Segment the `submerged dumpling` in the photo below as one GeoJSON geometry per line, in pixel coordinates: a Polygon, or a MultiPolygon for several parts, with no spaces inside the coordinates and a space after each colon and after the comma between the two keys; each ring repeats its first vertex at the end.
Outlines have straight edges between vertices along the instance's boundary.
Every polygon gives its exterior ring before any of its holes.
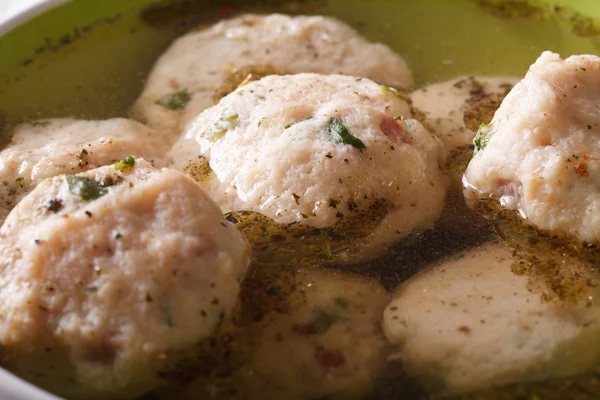
{"type": "MultiPolygon", "coordinates": [[[[586,301],[564,302],[557,299],[547,301],[539,292],[531,290],[527,276],[516,276],[510,268],[516,260],[511,249],[496,243],[489,243],[477,249],[467,251],[419,274],[399,287],[384,314],[384,331],[389,341],[398,346],[397,357],[403,362],[405,370],[433,387],[449,392],[462,392],[501,384],[567,376],[588,371],[596,367],[600,361],[599,339],[600,335],[600,292],[593,287],[586,301]]],[[[562,268],[576,268],[567,261],[562,268]]],[[[589,270],[591,280],[597,281],[597,276],[589,270]]]]}
{"type": "Polygon", "coordinates": [[[22,377],[70,399],[115,399],[134,398],[161,384],[161,370],[177,362],[176,351],[189,348],[215,333],[224,318],[228,318],[238,296],[240,282],[248,265],[248,250],[245,240],[223,217],[219,208],[191,179],[174,170],[156,170],[143,160],[128,158],[113,166],[107,166],[76,175],[61,175],[44,181],[13,210],[0,230],[0,364],[22,377]]]}
{"type": "Polygon", "coordinates": [[[399,88],[412,86],[412,74],[404,60],[385,45],[369,42],[347,25],[333,18],[318,16],[299,16],[293,17],[276,14],[266,16],[250,14],[221,22],[205,30],[191,32],[178,39],[159,59],[149,77],[145,89],[133,107],[133,115],[153,127],[176,133],[185,128],[186,124],[203,110],[213,105],[224,95],[232,91],[243,81],[272,74],[284,75],[305,72],[346,74],[370,78],[380,83],[399,88]]]}
{"type": "Polygon", "coordinates": [[[297,288],[304,293],[304,301],[289,314],[271,313],[264,318],[252,335],[250,346],[252,352],[250,361],[239,369],[240,379],[253,395],[247,398],[264,400],[321,398],[338,399],[358,399],[371,390],[385,363],[386,345],[379,324],[384,307],[389,299],[389,295],[377,281],[351,274],[315,269],[305,269],[298,272],[297,288]]]}
{"type": "Polygon", "coordinates": [[[429,85],[414,91],[410,96],[415,117],[421,121],[428,130],[438,136],[444,144],[446,151],[450,152],[460,146],[471,145],[480,125],[491,121],[495,112],[500,105],[502,100],[515,84],[520,80],[516,77],[494,76],[465,76],[448,81],[429,85]]]}
{"type": "Polygon", "coordinates": [[[319,228],[363,222],[366,211],[377,206],[381,222],[366,247],[373,249],[395,242],[416,228],[428,228],[442,211],[448,181],[440,167],[440,146],[437,140],[415,120],[405,120],[402,116],[409,113],[407,104],[393,92],[367,79],[336,75],[299,74],[286,76],[269,76],[238,89],[204,112],[190,124],[190,128],[174,147],[171,154],[175,166],[193,174],[226,212],[240,210],[260,212],[280,224],[298,224],[319,228]]]}
{"type": "Polygon", "coordinates": [[[215,383],[202,376],[180,394],[169,389],[162,391],[156,398],[167,399],[242,398],[252,400],[300,400],[324,398],[331,399],[360,399],[372,389],[385,363],[387,348],[380,326],[382,312],[389,299],[389,295],[378,282],[358,275],[312,268],[297,270],[293,298],[285,311],[273,311],[264,316],[262,320],[231,335],[228,340],[234,350],[223,352],[234,358],[239,356],[243,359],[240,364],[228,371],[232,376],[224,378],[222,383],[215,383]]]}
{"type": "Polygon", "coordinates": [[[490,125],[480,132],[475,156],[470,163],[465,175],[468,192],[483,197],[497,199],[502,206],[518,211],[532,223],[543,229],[573,236],[587,242],[598,242],[600,238],[600,115],[598,109],[600,102],[600,58],[592,55],[573,56],[563,60],[557,54],[545,52],[531,67],[526,76],[506,97],[490,125]]]}
{"type": "Polygon", "coordinates": [[[145,158],[157,166],[162,166],[164,154],[168,148],[164,137],[160,133],[134,121],[118,118],[102,121],[90,121],[67,119],[50,119],[16,126],[11,142],[0,153],[0,221],[4,220],[14,205],[44,179],[61,174],[73,174],[113,163],[130,155],[145,158]]]}

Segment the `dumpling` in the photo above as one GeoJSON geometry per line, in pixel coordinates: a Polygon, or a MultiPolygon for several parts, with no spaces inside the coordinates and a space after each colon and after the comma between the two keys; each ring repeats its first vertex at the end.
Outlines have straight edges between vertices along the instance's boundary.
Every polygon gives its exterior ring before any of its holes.
{"type": "Polygon", "coordinates": [[[360,399],[372,389],[385,364],[387,346],[380,325],[383,310],[389,299],[389,295],[377,281],[357,275],[314,268],[304,268],[297,271],[294,282],[295,290],[285,311],[273,311],[265,315],[260,321],[238,329],[228,336],[226,350],[222,352],[223,357],[238,359],[237,364],[227,369],[228,374],[220,381],[213,374],[201,375],[190,385],[185,385],[182,391],[171,388],[159,389],[154,398],[190,400],[216,398],[242,398],[252,400],[301,400],[321,398],[334,399],[360,399]]]}
{"type": "Polygon", "coordinates": [[[443,207],[448,181],[440,166],[440,143],[416,121],[402,118],[410,113],[406,102],[398,98],[394,92],[367,79],[336,75],[299,74],[286,76],[269,76],[238,89],[196,118],[170,153],[176,168],[190,172],[213,197],[225,212],[243,210],[261,213],[279,223],[325,228],[341,224],[351,227],[369,220],[380,220],[364,247],[366,257],[399,240],[415,229],[429,228],[435,221],[443,207]],[[377,215],[366,218],[364,214],[377,207],[377,215]]]}
{"type": "Polygon", "coordinates": [[[303,301],[288,314],[274,313],[268,314],[252,332],[249,346],[252,350],[249,362],[239,369],[239,378],[249,390],[248,398],[263,400],[323,398],[336,399],[359,399],[371,390],[385,363],[386,345],[380,326],[381,315],[390,296],[378,282],[361,276],[339,272],[314,269],[303,269],[297,273],[297,289],[303,292],[303,301]]]}
{"type": "Polygon", "coordinates": [[[61,174],[73,174],[113,163],[130,155],[144,157],[156,166],[163,166],[164,153],[168,150],[168,144],[162,134],[134,121],[119,118],[103,121],[90,121],[67,119],[50,119],[19,125],[15,129],[11,142],[0,153],[0,221],[4,220],[14,205],[44,179],[61,174]]]}
{"type": "Polygon", "coordinates": [[[412,85],[412,74],[403,59],[383,44],[369,42],[347,25],[333,18],[318,16],[290,16],[275,14],[264,16],[250,14],[220,22],[205,30],[193,31],[176,40],[157,62],[148,78],[144,91],[133,106],[132,115],[155,128],[177,134],[203,110],[213,105],[223,96],[245,81],[272,74],[280,75],[307,72],[330,74],[334,73],[366,77],[397,88],[405,88],[412,85]]]}
{"type": "Polygon", "coordinates": [[[519,80],[519,78],[506,76],[464,76],[448,81],[429,85],[410,93],[415,118],[419,119],[429,131],[437,135],[444,144],[446,151],[451,152],[460,146],[471,145],[480,125],[491,121],[495,112],[500,105],[502,100],[511,89],[519,80]]]}
{"type": "Polygon", "coordinates": [[[156,170],[143,160],[129,157],[116,164],[75,175],[62,175],[45,180],[19,203],[6,220],[0,231],[0,364],[23,378],[69,399],[117,399],[134,398],[163,383],[161,370],[175,366],[180,357],[188,356],[194,345],[214,334],[223,320],[231,315],[249,259],[247,244],[235,228],[224,219],[219,208],[198,186],[193,180],[174,170],[156,170]]]}
{"type": "MultiPolygon", "coordinates": [[[[429,386],[445,392],[463,392],[503,384],[568,376],[592,370],[599,362],[598,338],[600,334],[600,293],[596,287],[591,287],[586,299],[581,301],[546,300],[540,292],[533,290],[528,276],[516,276],[510,269],[518,260],[511,249],[498,243],[489,243],[481,247],[465,251],[419,274],[399,287],[384,314],[383,329],[388,340],[398,348],[395,358],[401,360],[407,373],[419,378],[429,386]]],[[[581,267],[580,274],[589,273],[590,282],[598,282],[597,273],[581,267]]],[[[566,259],[561,268],[579,268],[573,260],[566,259]]]]}
{"type": "Polygon", "coordinates": [[[530,68],[525,78],[515,86],[502,103],[491,124],[481,130],[476,141],[476,153],[469,165],[465,175],[468,196],[472,198],[494,198],[501,206],[517,211],[530,222],[542,229],[575,237],[582,241],[597,243],[600,237],[600,57],[589,55],[572,56],[563,61],[558,54],[545,52],[530,68]]]}

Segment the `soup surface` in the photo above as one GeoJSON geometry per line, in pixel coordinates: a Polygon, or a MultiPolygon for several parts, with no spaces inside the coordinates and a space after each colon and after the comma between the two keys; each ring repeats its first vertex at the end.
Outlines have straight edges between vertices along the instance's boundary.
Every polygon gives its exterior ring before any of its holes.
{"type": "MultiPolygon", "coordinates": [[[[498,75],[522,77],[541,52],[548,49],[566,57],[572,54],[600,54],[600,37],[593,22],[569,10],[530,5],[517,1],[504,2],[465,0],[397,0],[341,0],[249,3],[241,1],[219,3],[198,0],[194,2],[162,2],[149,7],[122,10],[119,14],[53,38],[20,60],[0,60],[0,116],[3,120],[2,137],[6,143],[17,123],[52,118],[104,119],[126,117],[156,59],[174,39],[191,29],[245,12],[331,15],[349,24],[369,40],[387,45],[404,58],[414,73],[415,88],[465,75],[498,75]]],[[[281,232],[259,216],[231,213],[227,218],[263,240],[255,240],[254,263],[242,288],[238,321],[222,328],[223,333],[209,343],[202,343],[197,358],[165,375],[166,386],[144,396],[144,400],[173,398],[173,392],[182,398],[242,399],[259,398],[266,385],[278,386],[278,382],[260,381],[249,375],[240,376],[241,365],[231,353],[252,359],[249,346],[268,348],[257,364],[273,369],[304,362],[302,350],[313,351],[307,339],[313,332],[287,342],[278,339],[277,324],[298,327],[295,321],[273,318],[284,308],[311,315],[312,299],[335,299],[336,311],[329,311],[329,318],[341,309],[361,314],[344,320],[377,328],[359,331],[351,327],[339,334],[376,349],[388,361],[358,377],[370,382],[365,399],[418,399],[443,397],[436,384],[404,372],[401,362],[393,359],[394,347],[381,340],[380,315],[388,301],[384,289],[364,289],[379,282],[389,293],[430,264],[461,255],[465,249],[500,240],[517,251],[515,265],[527,266],[512,271],[529,277],[532,291],[550,282],[555,290],[538,294],[566,301],[581,301],[581,282],[575,277],[551,268],[540,254],[554,253],[557,257],[580,257],[598,268],[595,250],[567,252],[568,243],[551,244],[546,233],[533,232],[512,214],[499,213],[494,221],[483,217],[486,205],[476,212],[469,209],[456,186],[448,195],[445,208],[434,229],[409,236],[379,258],[359,264],[319,266],[325,260],[323,240],[313,238],[300,242],[293,232],[281,232]],[[319,249],[309,264],[296,261],[295,252],[307,253],[319,249]],[[240,326],[250,326],[256,341],[246,341],[240,326]],[[354,310],[352,293],[369,292],[354,310]],[[297,287],[311,287],[315,281],[321,284],[310,297],[297,287]],[[241,380],[250,392],[239,394],[231,383],[241,380]],[[329,287],[347,295],[345,299],[330,296],[329,287]],[[266,329],[255,321],[268,321],[266,329]],[[292,358],[272,356],[279,352],[292,358]],[[272,351],[272,342],[281,343],[272,351]],[[360,275],[374,280],[362,281],[360,275]]],[[[600,397],[600,377],[592,373],[551,380],[536,379],[532,381],[447,396],[468,399],[594,399],[600,397]]],[[[303,386],[329,384],[317,377],[303,385],[293,376],[277,375],[290,381],[283,398],[316,399],[355,399],[355,394],[335,387],[324,396],[303,386]]],[[[76,14],[81,1],[52,11],[76,14]]],[[[323,363],[337,363],[336,353],[318,353],[323,363]]],[[[338,340],[336,336],[323,336],[318,348],[338,340]]],[[[379,357],[363,357],[372,364],[379,357]]],[[[464,148],[467,161],[472,149],[464,148]]]]}

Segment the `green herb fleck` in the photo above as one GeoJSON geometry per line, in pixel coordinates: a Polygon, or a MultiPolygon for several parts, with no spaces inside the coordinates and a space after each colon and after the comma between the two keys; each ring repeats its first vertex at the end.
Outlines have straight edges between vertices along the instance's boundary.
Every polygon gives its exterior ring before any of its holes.
{"type": "Polygon", "coordinates": [[[31,122],[31,125],[35,127],[46,127],[50,125],[51,123],[50,121],[46,120],[36,120],[31,122]]]}
{"type": "Polygon", "coordinates": [[[491,129],[493,125],[492,123],[488,124],[481,124],[477,133],[473,141],[475,155],[476,154],[481,151],[483,151],[494,134],[496,132],[491,129]]]}
{"type": "Polygon", "coordinates": [[[316,334],[324,334],[336,323],[343,319],[338,315],[332,314],[324,311],[320,311],[315,318],[314,322],[316,334]]]}
{"type": "Polygon", "coordinates": [[[335,305],[347,311],[349,304],[348,300],[342,297],[338,297],[334,299],[334,301],[335,305]]]}
{"type": "Polygon", "coordinates": [[[297,123],[306,121],[310,120],[314,118],[313,116],[309,116],[311,117],[307,117],[299,121],[297,121],[291,122],[284,126],[284,129],[288,129],[289,128],[297,123]]]}
{"type": "Polygon", "coordinates": [[[237,120],[239,116],[238,114],[234,114],[226,117],[222,117],[221,120],[231,122],[237,120]]]}
{"type": "Polygon", "coordinates": [[[258,127],[260,127],[265,119],[267,118],[263,117],[262,117],[258,123],[258,127]]]}
{"type": "Polygon", "coordinates": [[[358,138],[352,135],[339,117],[333,117],[329,123],[329,130],[333,135],[334,141],[338,143],[342,143],[350,145],[356,148],[362,152],[366,147],[364,143],[358,138]]]}
{"type": "Polygon", "coordinates": [[[66,178],[69,190],[73,195],[79,196],[82,200],[87,201],[94,200],[107,194],[107,189],[102,186],[97,182],[88,178],[79,176],[71,175],[67,175],[66,178]]]}
{"type": "Polygon", "coordinates": [[[134,156],[131,155],[119,161],[114,165],[115,169],[119,171],[128,169],[133,168],[135,164],[135,160],[134,156]]]}
{"type": "Polygon", "coordinates": [[[88,286],[83,289],[83,290],[88,293],[95,293],[98,289],[97,287],[93,286],[88,286]]]}
{"type": "Polygon", "coordinates": [[[223,137],[229,129],[235,128],[235,122],[238,120],[239,116],[238,114],[234,114],[226,115],[225,114],[214,124],[212,128],[202,134],[210,141],[213,142],[223,137]]]}
{"type": "Polygon", "coordinates": [[[156,101],[156,104],[160,105],[171,110],[183,109],[192,98],[186,88],[181,91],[166,95],[156,101]]]}
{"type": "Polygon", "coordinates": [[[153,299],[150,293],[148,291],[145,296],[145,300],[148,304],[149,303],[153,301],[153,299]]]}
{"type": "Polygon", "coordinates": [[[389,87],[385,85],[383,85],[382,84],[381,89],[383,92],[390,92],[394,94],[397,98],[401,100],[405,100],[405,98],[399,91],[394,88],[389,87]]]}

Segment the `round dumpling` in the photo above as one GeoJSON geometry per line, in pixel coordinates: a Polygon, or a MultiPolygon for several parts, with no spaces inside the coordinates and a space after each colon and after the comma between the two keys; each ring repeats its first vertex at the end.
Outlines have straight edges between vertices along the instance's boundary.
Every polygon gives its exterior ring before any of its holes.
{"type": "Polygon", "coordinates": [[[389,299],[389,295],[377,281],[357,275],[314,268],[305,268],[297,271],[294,283],[295,291],[285,312],[273,311],[264,316],[261,321],[241,329],[230,335],[227,341],[231,349],[223,353],[241,359],[235,367],[230,367],[231,376],[216,382],[201,376],[180,392],[167,387],[157,393],[157,399],[167,399],[242,398],[252,400],[299,400],[323,398],[332,399],[360,399],[372,389],[385,364],[387,346],[380,327],[383,310],[389,299]]]}
{"type": "Polygon", "coordinates": [[[104,121],[88,121],[68,119],[49,119],[16,126],[11,142],[0,153],[0,221],[4,220],[14,205],[44,179],[61,174],[73,174],[113,163],[130,155],[143,157],[158,166],[162,166],[164,153],[168,150],[168,144],[161,134],[137,122],[124,119],[112,119],[104,121]]]}
{"type": "Polygon", "coordinates": [[[491,121],[495,112],[500,105],[502,100],[511,89],[520,79],[515,77],[493,76],[464,76],[449,81],[428,85],[413,92],[410,96],[415,117],[420,120],[429,131],[437,135],[445,146],[446,151],[450,152],[461,146],[471,145],[480,125],[491,121]]]}
{"type": "Polygon", "coordinates": [[[600,58],[592,55],[573,56],[563,60],[557,54],[545,52],[531,67],[524,79],[515,86],[502,103],[491,124],[480,131],[476,145],[476,153],[466,171],[465,182],[472,197],[494,198],[504,207],[515,210],[540,228],[559,234],[566,234],[587,242],[599,242],[600,236],[600,115],[597,108],[600,101],[600,58]]]}
{"type": "MultiPolygon", "coordinates": [[[[516,276],[511,269],[519,260],[511,249],[498,243],[489,243],[479,248],[466,251],[423,272],[403,284],[397,289],[393,300],[385,310],[383,328],[388,341],[400,348],[395,356],[403,362],[406,372],[423,380],[429,386],[448,392],[462,392],[502,384],[568,376],[592,370],[599,363],[598,339],[600,332],[600,311],[597,273],[581,268],[578,273],[586,274],[594,284],[584,301],[548,300],[534,289],[528,276],[516,276]]],[[[567,259],[560,267],[578,269],[576,261],[567,259]]]]}
{"type": "Polygon", "coordinates": [[[358,399],[371,390],[385,363],[386,345],[379,325],[384,307],[389,300],[389,295],[377,281],[351,274],[315,269],[303,269],[297,273],[297,286],[303,293],[303,302],[292,310],[288,315],[275,312],[267,315],[252,332],[250,347],[252,351],[250,361],[239,369],[239,378],[251,394],[248,398],[262,400],[323,398],[336,399],[358,399]]]}
{"type": "Polygon", "coordinates": [[[347,25],[333,18],[318,16],[290,16],[273,14],[268,16],[247,15],[223,21],[205,30],[191,32],[178,39],[161,57],[153,68],[143,92],[132,109],[133,115],[153,127],[176,133],[185,128],[186,124],[202,111],[216,103],[222,96],[234,90],[239,83],[274,73],[279,75],[311,72],[328,74],[335,73],[365,77],[398,88],[412,86],[412,75],[404,60],[385,45],[369,42],[347,25]]]}
{"type": "Polygon", "coordinates": [[[44,181],[17,205],[0,230],[0,362],[2,366],[42,387],[71,399],[115,399],[134,398],[163,383],[160,370],[178,361],[176,355],[178,350],[191,348],[200,341],[214,334],[224,319],[229,317],[239,292],[239,283],[245,273],[249,258],[247,244],[235,228],[224,219],[219,208],[198,186],[193,180],[174,170],[156,170],[146,162],[129,157],[113,166],[107,166],[76,175],[61,175],[44,181]]]}
{"type": "Polygon", "coordinates": [[[409,113],[407,104],[392,91],[367,79],[336,75],[299,74],[287,76],[269,76],[238,89],[204,112],[190,124],[190,128],[171,151],[174,166],[194,174],[225,212],[243,210],[259,212],[281,224],[297,224],[320,228],[364,222],[366,211],[378,207],[382,217],[367,246],[372,250],[395,242],[415,229],[430,227],[442,210],[448,181],[440,167],[440,146],[436,138],[424,129],[418,121],[402,119],[409,113]]]}

